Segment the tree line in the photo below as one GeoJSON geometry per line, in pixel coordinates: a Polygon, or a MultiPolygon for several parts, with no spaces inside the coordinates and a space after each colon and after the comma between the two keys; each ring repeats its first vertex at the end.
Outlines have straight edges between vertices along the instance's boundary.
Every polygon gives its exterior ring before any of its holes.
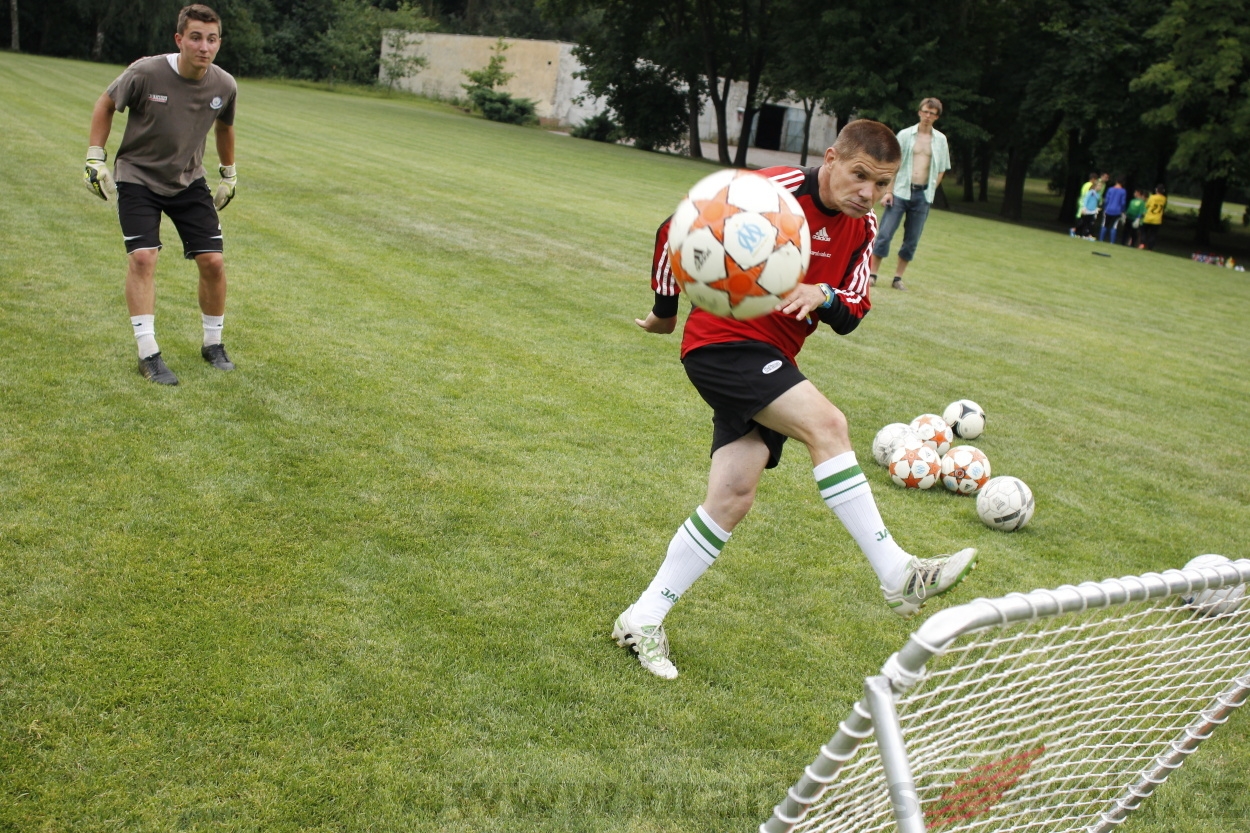
{"type": "MultiPolygon", "coordinates": [[[[233,74],[376,83],[382,32],[390,28],[574,41],[592,93],[604,99],[619,133],[648,148],[686,147],[699,156],[697,125],[702,100],[710,102],[718,128],[718,157],[723,164],[744,164],[750,123],[763,104],[784,98],[801,103],[809,116],[817,105],[841,118],[875,117],[898,129],[914,122],[919,98],[937,96],[946,108],[939,127],[950,137],[964,200],[985,199],[990,172],[1005,176],[1001,216],[1021,218],[1026,176],[1044,174],[1064,195],[1057,222],[1075,217],[1078,189],[1092,169],[1120,175],[1128,187],[1152,188],[1157,182],[1202,195],[1194,242],[1204,246],[1220,227],[1223,201],[1250,185],[1250,0],[1142,0],[1110,4],[1093,0],[963,0],[927,5],[910,0],[348,0],[220,0],[211,4],[223,16],[224,44],[218,62],[233,74]],[[731,79],[746,82],[748,93],[735,157],[730,155],[731,130],[726,97],[731,79]]],[[[121,63],[172,49],[172,23],[185,0],[9,0],[7,15],[12,45],[24,51],[121,63]]]]}
{"type": "Polygon", "coordinates": [[[652,147],[685,142],[697,154],[697,102],[705,96],[715,111],[721,163],[744,165],[750,121],[764,103],[783,98],[801,102],[809,117],[815,104],[845,120],[857,116],[877,118],[897,129],[912,124],[921,97],[938,97],[946,108],[939,126],[951,140],[965,200],[984,199],[991,169],[1005,177],[1002,217],[1021,219],[1026,176],[1041,172],[1064,194],[1057,222],[1072,221],[1081,184],[1093,170],[1119,175],[1129,189],[1170,183],[1202,194],[1194,241],[1203,246],[1222,225],[1220,208],[1230,192],[1250,186],[1250,2],[1246,0],[1136,0],[1127,4],[1092,0],[962,0],[942,5],[900,0],[550,0],[567,14],[593,13],[596,25],[587,29],[577,50],[593,92],[606,98],[620,131],[652,147]],[[735,158],[729,157],[729,121],[724,104],[729,78],[747,83],[747,96],[735,158]]]}

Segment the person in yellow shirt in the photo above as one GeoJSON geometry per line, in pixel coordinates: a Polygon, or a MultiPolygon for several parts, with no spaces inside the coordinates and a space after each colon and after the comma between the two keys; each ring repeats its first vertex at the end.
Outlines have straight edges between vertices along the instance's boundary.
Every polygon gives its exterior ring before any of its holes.
{"type": "Polygon", "coordinates": [[[1143,240],[1137,248],[1142,249],[1153,250],[1157,241],[1158,231],[1163,221],[1164,210],[1167,202],[1166,191],[1164,185],[1157,185],[1154,193],[1146,201],[1146,208],[1141,227],[1143,240]]]}

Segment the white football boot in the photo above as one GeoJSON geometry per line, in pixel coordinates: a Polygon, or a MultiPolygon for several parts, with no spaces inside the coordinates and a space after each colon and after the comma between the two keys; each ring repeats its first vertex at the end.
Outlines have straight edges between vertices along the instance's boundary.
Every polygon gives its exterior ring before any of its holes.
{"type": "Polygon", "coordinates": [[[893,590],[882,587],[887,603],[895,613],[904,618],[909,618],[918,612],[927,600],[942,594],[959,584],[971,570],[975,569],[977,552],[975,548],[968,548],[951,555],[944,555],[929,559],[912,558],[900,588],[893,590]]]}
{"type": "Polygon", "coordinates": [[[636,626],[632,619],[633,606],[631,605],[615,620],[612,635],[617,644],[632,651],[646,670],[664,679],[675,679],[678,675],[678,671],[668,657],[669,651],[668,641],[662,625],[648,625],[636,626]]]}

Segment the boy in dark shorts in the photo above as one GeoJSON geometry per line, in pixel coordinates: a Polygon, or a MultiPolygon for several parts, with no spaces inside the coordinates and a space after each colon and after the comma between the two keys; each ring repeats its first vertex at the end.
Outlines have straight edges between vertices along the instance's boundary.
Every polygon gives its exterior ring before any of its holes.
{"type": "MultiPolygon", "coordinates": [[[[775,167],[760,172],[790,190],[804,210],[811,232],[813,258],[806,277],[770,315],[744,321],[718,317],[696,307],[685,323],[681,355],[688,377],[713,410],[713,440],[707,497],[677,532],[653,581],[637,600],[614,621],[613,638],[636,654],[644,669],[667,680],[679,675],[670,658],[663,620],[678,598],[714,563],[733,530],[751,508],[762,471],[777,465],[786,438],[798,439],[808,447],[820,495],[847,528],[875,570],[888,605],[900,616],[911,616],[930,598],[955,587],[976,564],[975,549],[929,559],[914,558],[895,542],[882,521],[869,486],[852,450],[846,418],[798,369],[794,357],[821,320],[842,336],[852,332],[869,309],[869,260],[877,226],[873,208],[892,183],[902,156],[895,133],[876,121],[850,121],[817,168],[775,167]]],[[[656,302],[646,318],[635,321],[644,331],[663,334],[675,331],[679,294],[667,261],[667,220],[657,234],[652,282],[656,302]]]]}
{"type": "Polygon", "coordinates": [[[226,290],[222,234],[217,212],[232,200],[237,179],[234,164],[234,121],[237,87],[233,77],[213,64],[221,43],[221,18],[209,7],[196,4],[181,9],[174,38],[179,52],[136,60],[112,83],[94,106],[84,178],[87,187],[103,200],[115,199],[128,257],[125,292],[139,357],[139,370],[144,377],[158,384],[177,385],[179,380],[163,361],[155,336],[155,268],[162,245],[159,234],[162,213],[170,217],[182,241],[185,259],[195,259],[199,272],[198,292],[204,335],[201,356],[215,368],[226,371],[235,369],[222,344],[226,290]],[[111,131],[113,113],[129,109],[129,116],[112,175],[107,168],[104,146],[111,131]],[[202,164],[208,129],[214,128],[221,180],[215,193],[209,191],[202,164]]]}

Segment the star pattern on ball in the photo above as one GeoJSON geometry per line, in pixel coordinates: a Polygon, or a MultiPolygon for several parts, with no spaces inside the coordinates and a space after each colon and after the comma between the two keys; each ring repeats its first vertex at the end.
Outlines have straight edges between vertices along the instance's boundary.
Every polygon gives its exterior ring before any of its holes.
{"type": "Polygon", "coordinates": [[[907,488],[918,488],[923,479],[930,477],[936,477],[940,471],[940,466],[931,459],[926,459],[922,447],[907,447],[893,465],[897,467],[899,463],[906,463],[907,467],[906,475],[899,477],[907,488]],[[917,463],[924,465],[920,476],[916,476],[917,463]]]}
{"type": "Polygon", "coordinates": [[[690,232],[702,228],[709,228],[717,240],[724,241],[724,226],[727,219],[742,210],[728,202],[729,190],[726,186],[708,200],[692,200],[694,206],[698,212],[698,218],[690,225],[690,232]]]}
{"type": "Polygon", "coordinates": [[[764,263],[747,269],[741,268],[732,257],[726,256],[724,260],[727,274],[725,278],[714,281],[708,282],[709,287],[726,292],[729,296],[731,306],[736,306],[748,297],[763,297],[771,294],[757,282],[764,269],[764,263]]]}
{"type": "Polygon", "coordinates": [[[670,263],[670,271],[674,279],[680,286],[684,286],[688,282],[687,274],[681,263],[681,249],[670,249],[669,253],[670,263]]]}
{"type": "Polygon", "coordinates": [[[806,223],[806,218],[802,213],[794,212],[783,200],[779,206],[779,211],[774,213],[766,213],[762,215],[772,223],[777,229],[776,247],[780,248],[787,243],[791,243],[798,249],[802,249],[801,231],[806,223]]]}

